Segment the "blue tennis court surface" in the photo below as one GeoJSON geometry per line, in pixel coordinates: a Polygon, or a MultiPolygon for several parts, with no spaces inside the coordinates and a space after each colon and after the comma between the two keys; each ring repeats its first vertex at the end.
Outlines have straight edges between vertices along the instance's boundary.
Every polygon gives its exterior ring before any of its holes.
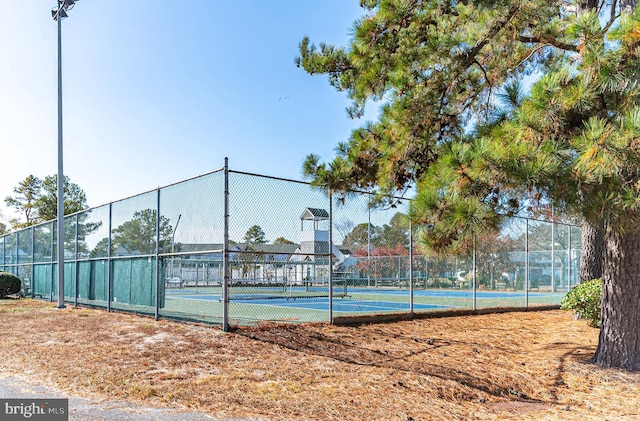
{"type": "MultiPolygon", "coordinates": [[[[432,297],[455,298],[470,298],[473,294],[472,290],[423,290],[417,289],[413,291],[414,297],[432,297]]],[[[347,289],[347,294],[371,294],[378,295],[409,296],[409,289],[361,288],[357,287],[347,289]]],[[[476,291],[476,297],[480,299],[497,299],[526,297],[524,291],[516,291],[512,292],[502,291],[476,291]]],[[[167,290],[167,295],[173,296],[177,298],[208,300],[220,300],[222,295],[202,294],[185,294],[183,290],[167,290]]],[[[288,290],[293,293],[305,292],[310,293],[328,294],[328,288],[324,287],[314,287],[305,289],[304,287],[294,287],[288,290]]],[[[539,293],[529,292],[529,297],[550,295],[548,293],[539,293]]],[[[272,288],[273,293],[282,293],[282,288],[272,288]]],[[[336,296],[343,292],[341,288],[335,288],[336,296]]],[[[265,294],[269,293],[270,289],[262,289],[265,294]]],[[[239,297],[243,294],[235,292],[235,295],[239,297]]]]}
{"type": "MultiPolygon", "coordinates": [[[[349,313],[373,313],[389,311],[410,311],[409,294],[408,289],[392,289],[361,287],[347,289],[347,296],[334,296],[333,303],[333,311],[349,313]],[[406,300],[400,299],[397,297],[406,297],[406,300]],[[358,299],[361,294],[362,298],[358,299]]],[[[329,310],[329,298],[323,293],[328,293],[328,288],[313,288],[294,287],[288,290],[294,296],[268,296],[270,291],[260,290],[265,295],[251,294],[249,290],[244,290],[245,295],[237,291],[231,294],[231,305],[245,305],[325,311],[329,310]],[[319,296],[296,296],[295,293],[317,293],[319,296]]],[[[460,305],[459,300],[470,301],[474,293],[470,290],[419,290],[414,290],[414,297],[435,297],[446,304],[436,304],[414,303],[413,310],[433,310],[454,308],[460,305]]],[[[220,302],[223,298],[218,291],[211,291],[192,294],[186,293],[182,290],[172,290],[167,296],[176,299],[220,302]]],[[[525,297],[524,291],[476,291],[477,300],[517,300],[525,297]]],[[[529,297],[548,295],[544,293],[529,293],[529,297]]],[[[283,294],[282,288],[271,291],[275,294],[283,294]]],[[[336,294],[340,293],[342,289],[336,289],[336,294]]]]}
{"type": "MultiPolygon", "coordinates": [[[[333,299],[333,311],[338,312],[372,312],[398,310],[410,310],[410,303],[396,302],[374,301],[366,301],[346,299],[333,299]]],[[[309,309],[314,310],[328,310],[329,306],[329,299],[319,299],[299,298],[294,300],[255,300],[239,301],[245,303],[284,307],[309,309]]],[[[448,306],[438,305],[414,304],[414,309],[419,310],[450,308],[448,306]]]]}
{"type": "MultiPolygon", "coordinates": [[[[415,297],[435,297],[458,298],[465,298],[473,296],[473,290],[425,290],[415,289],[413,293],[415,297]]],[[[366,288],[350,288],[348,293],[359,293],[385,295],[409,295],[409,290],[405,289],[388,289],[366,288]]],[[[497,291],[477,291],[475,296],[479,298],[494,299],[525,297],[524,291],[509,292],[497,291]]],[[[544,293],[535,293],[529,292],[529,297],[539,295],[549,295],[544,293]]]]}
{"type": "MultiPolygon", "coordinates": [[[[238,299],[231,300],[231,307],[235,304],[246,304],[264,306],[293,308],[328,311],[329,307],[329,298],[270,298],[266,299],[250,299],[246,300],[238,299]]],[[[337,298],[333,300],[333,311],[338,312],[373,312],[403,310],[410,311],[410,304],[405,302],[370,301],[337,298]]],[[[191,300],[219,301],[222,298],[218,295],[184,295],[182,296],[173,296],[177,298],[191,300]]],[[[452,308],[449,306],[443,305],[421,304],[414,303],[414,310],[430,310],[452,308]]]]}

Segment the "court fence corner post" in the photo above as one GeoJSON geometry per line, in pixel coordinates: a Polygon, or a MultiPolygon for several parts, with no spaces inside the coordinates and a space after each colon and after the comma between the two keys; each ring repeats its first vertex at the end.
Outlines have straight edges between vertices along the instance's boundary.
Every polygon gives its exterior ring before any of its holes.
{"type": "Polygon", "coordinates": [[[79,247],[79,243],[80,239],[78,229],[79,231],[79,213],[75,213],[75,221],[74,258],[74,307],[78,308],[79,302],[78,303],[79,294],[79,263],[78,259],[79,247]]]}
{"type": "Polygon", "coordinates": [[[107,312],[111,312],[112,310],[111,304],[113,299],[113,284],[112,261],[112,247],[113,213],[113,202],[109,202],[109,216],[108,220],[109,224],[108,238],[107,257],[107,312]]]}
{"type": "Polygon", "coordinates": [[[228,157],[225,157],[224,174],[224,231],[223,254],[223,277],[222,286],[223,316],[222,314],[223,322],[222,328],[224,332],[229,332],[229,294],[228,296],[229,274],[229,176],[228,157]]]}
{"type": "Polygon", "coordinates": [[[161,285],[160,268],[160,244],[161,238],[160,234],[161,226],[160,200],[161,190],[158,186],[157,193],[157,200],[156,207],[157,211],[156,224],[156,234],[155,257],[155,301],[154,305],[155,307],[154,315],[157,322],[160,317],[159,311],[160,305],[160,289],[161,285]]]}

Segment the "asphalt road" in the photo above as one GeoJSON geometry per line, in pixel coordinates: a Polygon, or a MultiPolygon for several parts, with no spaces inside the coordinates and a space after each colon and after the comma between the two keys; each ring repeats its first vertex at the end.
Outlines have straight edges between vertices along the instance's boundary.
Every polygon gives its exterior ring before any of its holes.
{"type": "Polygon", "coordinates": [[[0,399],[23,399],[27,398],[40,399],[48,399],[65,398],[69,399],[69,421],[172,421],[176,420],[183,421],[259,421],[265,419],[256,419],[220,418],[209,414],[194,412],[185,412],[167,408],[155,408],[122,401],[94,401],[66,395],[59,391],[49,388],[32,384],[25,380],[15,376],[0,377],[0,399]]]}

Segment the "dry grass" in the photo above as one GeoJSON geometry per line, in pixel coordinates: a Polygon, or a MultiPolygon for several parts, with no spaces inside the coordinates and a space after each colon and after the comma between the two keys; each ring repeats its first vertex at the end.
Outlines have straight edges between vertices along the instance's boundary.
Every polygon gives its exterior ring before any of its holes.
{"type": "Polygon", "coordinates": [[[53,303],[28,300],[1,300],[0,305],[0,346],[2,374],[20,376],[60,388],[71,394],[85,397],[138,401],[150,405],[181,407],[235,417],[248,416],[276,419],[387,420],[462,419],[558,419],[567,420],[640,419],[640,374],[599,368],[588,362],[597,344],[597,330],[561,311],[511,313],[421,320],[354,327],[323,325],[280,326],[241,330],[227,334],[208,326],[176,323],[89,309],[56,309],[53,303]]]}

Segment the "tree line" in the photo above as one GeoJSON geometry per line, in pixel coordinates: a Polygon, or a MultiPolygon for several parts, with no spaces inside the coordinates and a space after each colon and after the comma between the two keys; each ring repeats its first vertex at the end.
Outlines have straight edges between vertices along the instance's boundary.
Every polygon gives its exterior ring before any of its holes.
{"type": "MultiPolygon", "coordinates": [[[[19,216],[9,219],[10,229],[17,230],[45,222],[57,219],[57,175],[46,176],[43,180],[30,174],[16,186],[13,191],[14,195],[8,196],[4,199],[6,205],[16,211],[19,216]]],[[[64,215],[76,213],[87,208],[86,193],[65,175],[63,184],[64,204],[64,215]]]]}

